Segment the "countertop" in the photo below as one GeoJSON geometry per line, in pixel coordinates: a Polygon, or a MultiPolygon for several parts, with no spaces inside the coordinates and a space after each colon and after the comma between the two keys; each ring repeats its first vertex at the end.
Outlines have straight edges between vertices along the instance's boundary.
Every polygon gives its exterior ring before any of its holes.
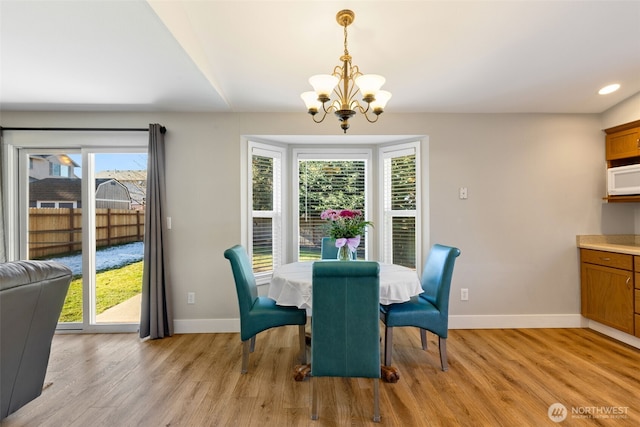
{"type": "Polygon", "coordinates": [[[576,240],[577,246],[580,248],[606,251],[640,256],[640,235],[577,235],[576,240]]]}

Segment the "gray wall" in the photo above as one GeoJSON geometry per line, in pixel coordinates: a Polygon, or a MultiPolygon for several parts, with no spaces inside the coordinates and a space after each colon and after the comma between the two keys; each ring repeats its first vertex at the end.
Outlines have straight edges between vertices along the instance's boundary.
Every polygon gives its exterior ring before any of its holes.
{"type": "MultiPolygon", "coordinates": [[[[430,239],[423,244],[423,255],[436,242],[458,246],[462,250],[454,276],[451,304],[452,327],[540,325],[573,326],[580,317],[578,252],[575,241],[578,234],[634,234],[637,230],[635,204],[605,204],[602,199],[605,194],[604,128],[640,119],[640,93],[601,115],[531,114],[385,114],[373,126],[356,117],[349,134],[427,135],[429,152],[423,151],[424,196],[429,198],[429,209],[423,215],[430,239]],[[469,199],[458,200],[458,187],[468,187],[469,199]],[[469,288],[469,301],[459,301],[460,288],[469,288]]],[[[221,255],[226,248],[241,241],[241,142],[244,135],[338,135],[340,129],[332,117],[324,124],[314,125],[306,114],[121,113],[37,113],[2,112],[2,126],[71,126],[138,127],[157,122],[167,127],[168,214],[173,218],[170,239],[171,263],[177,332],[238,330],[236,296],[228,261],[221,255]],[[186,305],[187,292],[196,292],[196,305],[186,305]]]]}

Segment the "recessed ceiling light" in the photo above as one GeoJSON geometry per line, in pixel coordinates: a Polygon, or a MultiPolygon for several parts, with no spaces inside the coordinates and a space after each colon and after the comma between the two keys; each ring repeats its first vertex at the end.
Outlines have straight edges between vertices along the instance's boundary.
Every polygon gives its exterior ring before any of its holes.
{"type": "Polygon", "coordinates": [[[598,92],[600,95],[604,95],[612,93],[616,91],[620,88],[620,84],[616,84],[611,84],[604,87],[599,90],[598,92]]]}

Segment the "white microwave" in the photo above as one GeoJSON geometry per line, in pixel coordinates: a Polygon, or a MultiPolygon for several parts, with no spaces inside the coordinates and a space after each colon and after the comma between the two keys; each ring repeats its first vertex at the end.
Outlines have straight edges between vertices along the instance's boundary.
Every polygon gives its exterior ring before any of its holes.
{"type": "Polygon", "coordinates": [[[608,195],[640,195],[640,164],[631,165],[611,168],[607,169],[607,181],[608,195]]]}

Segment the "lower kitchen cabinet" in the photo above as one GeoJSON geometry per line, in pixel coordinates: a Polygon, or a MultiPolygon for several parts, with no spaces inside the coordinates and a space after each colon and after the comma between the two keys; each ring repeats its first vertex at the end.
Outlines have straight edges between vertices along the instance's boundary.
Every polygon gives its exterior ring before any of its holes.
{"type": "Polygon", "coordinates": [[[581,311],[583,316],[611,327],[633,335],[635,330],[640,332],[637,326],[639,314],[634,314],[634,299],[639,299],[634,293],[634,257],[631,255],[585,249],[581,249],[581,311]]]}
{"type": "MultiPolygon", "coordinates": [[[[635,336],[640,337],[640,289],[636,289],[635,292],[635,315],[634,313],[635,319],[635,336]]],[[[638,286],[638,282],[636,282],[636,286],[638,286]]]]}

